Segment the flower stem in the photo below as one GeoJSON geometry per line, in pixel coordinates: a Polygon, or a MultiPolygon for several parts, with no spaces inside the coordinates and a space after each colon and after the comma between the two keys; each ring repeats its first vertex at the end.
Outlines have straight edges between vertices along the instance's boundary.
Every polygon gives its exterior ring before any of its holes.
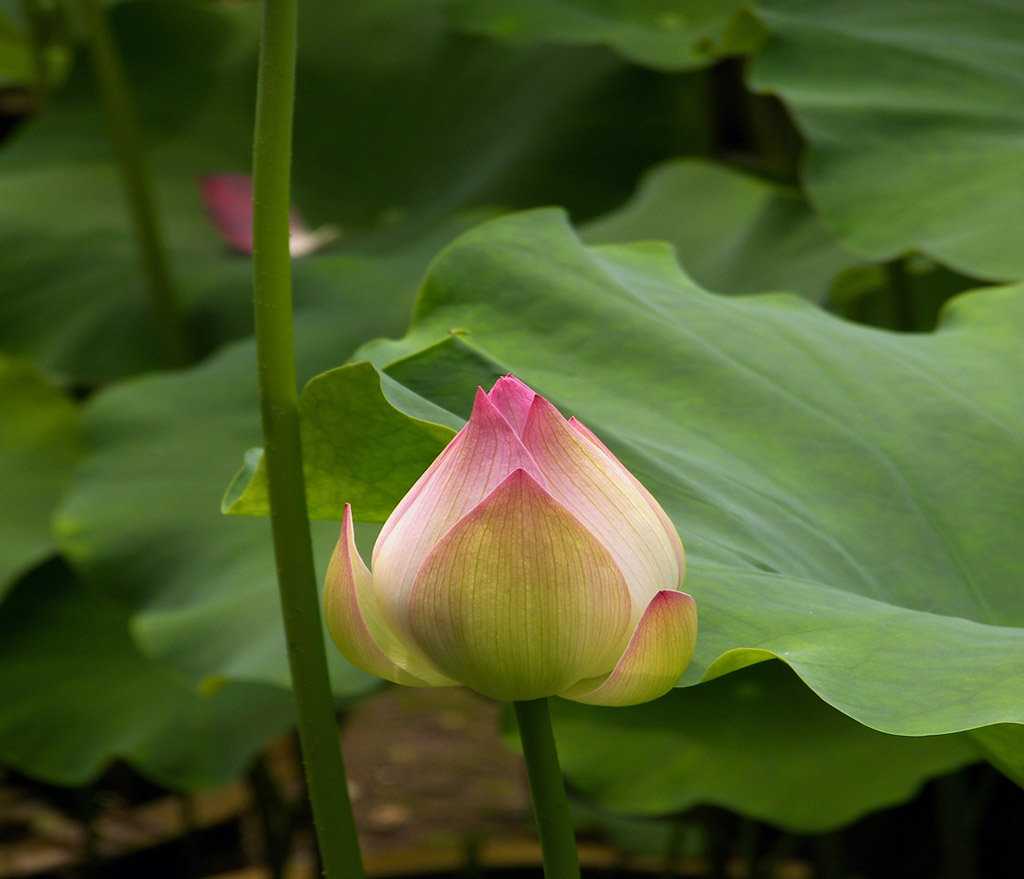
{"type": "Polygon", "coordinates": [[[543,856],[545,879],[579,879],[580,869],[572,821],[553,736],[547,699],[512,702],[515,713],[524,755],[543,856]]]}
{"type": "Polygon", "coordinates": [[[80,6],[89,39],[100,89],[106,111],[150,301],[150,306],[160,346],[167,364],[173,367],[185,366],[192,360],[185,323],[177,305],[156,212],[150,176],[137,115],[124,67],[101,0],[81,0],[80,6]]]}
{"type": "Polygon", "coordinates": [[[885,264],[885,270],[889,288],[893,325],[896,330],[903,332],[913,332],[916,328],[916,321],[915,308],[911,278],[908,272],[905,259],[899,258],[885,264]]]}
{"type": "Polygon", "coordinates": [[[289,239],[290,169],[297,33],[297,0],[265,0],[258,81],[253,173],[254,230],[254,305],[261,406],[273,539],[300,737],[310,798],[325,876],[329,879],[361,879],[364,874],[341,753],[326,660],[303,477],[293,336],[291,276],[289,239]]]}

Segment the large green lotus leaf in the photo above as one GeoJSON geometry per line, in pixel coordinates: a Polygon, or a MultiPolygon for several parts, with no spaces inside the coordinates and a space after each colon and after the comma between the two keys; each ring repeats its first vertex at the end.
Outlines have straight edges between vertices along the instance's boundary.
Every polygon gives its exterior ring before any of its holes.
{"type": "MultiPolygon", "coordinates": [[[[667,150],[662,108],[668,85],[643,90],[638,99],[622,88],[627,66],[605,52],[553,46],[512,48],[448,31],[441,10],[415,0],[383,4],[313,4],[303,13],[295,127],[295,200],[313,225],[330,222],[341,227],[341,247],[374,246],[418,233],[469,204],[498,202],[521,206],[556,201],[590,215],[624,197],[634,176],[667,150]]],[[[0,250],[4,254],[5,282],[0,299],[0,348],[87,382],[107,380],[161,366],[119,181],[86,51],[81,51],[70,81],[48,112],[26,123],[0,152],[0,250]]],[[[173,276],[201,353],[250,331],[249,263],[216,238],[202,208],[198,185],[201,174],[247,170],[250,160],[260,4],[122,3],[111,13],[140,109],[173,276]]]]}
{"type": "MultiPolygon", "coordinates": [[[[889,734],[927,736],[1024,721],[1024,598],[1015,552],[1024,514],[1024,488],[1014,477],[1024,463],[1024,420],[1018,377],[1024,365],[1024,288],[995,288],[957,297],[934,334],[904,335],[852,325],[789,295],[731,298],[704,293],[682,274],[664,245],[585,247],[557,211],[537,211],[488,223],[467,234],[435,259],[422,290],[413,331],[402,341],[372,345],[363,352],[409,389],[439,404],[459,398],[456,414],[466,416],[474,387],[510,370],[596,431],[661,501],[679,529],[690,560],[686,586],[698,600],[701,627],[696,656],[682,683],[691,684],[773,657],[781,658],[828,703],[868,726],[889,734]]],[[[354,412],[365,402],[357,395],[337,404],[354,412]]],[[[364,396],[380,395],[380,387],[367,382],[364,396]]]]}
{"type": "MultiPolygon", "coordinates": [[[[672,160],[654,168],[644,177],[634,197],[621,208],[583,225],[580,237],[589,243],[655,238],[669,241],[696,281],[718,291],[739,294],[765,289],[790,289],[814,300],[826,299],[836,276],[858,262],[835,245],[794,190],[700,160],[672,160]]],[[[315,378],[302,396],[304,442],[310,516],[337,520],[345,503],[351,503],[363,521],[383,522],[418,474],[425,470],[451,431],[439,431],[434,421],[456,428],[449,415],[465,404],[456,397],[441,401],[448,409],[418,412],[413,422],[396,412],[389,399],[411,416],[414,401],[395,399],[398,388],[384,380],[384,395],[371,397],[360,408],[339,410],[335,401],[359,394],[354,388],[380,380],[361,373],[364,368],[354,364],[315,378]],[[352,458],[351,448],[366,448],[367,457],[352,458]]],[[[224,504],[226,512],[238,515],[267,515],[266,473],[261,457],[253,457],[229,489],[224,504]]]]}
{"type": "Polygon", "coordinates": [[[607,45],[631,61],[665,71],[679,71],[701,67],[713,62],[712,47],[719,41],[734,10],[739,4],[734,0],[632,0],[628,4],[616,0],[447,0],[449,14],[457,26],[512,42],[522,42],[542,40],[584,45],[607,45]]]}
{"type": "MultiPolygon", "coordinates": [[[[1020,688],[1024,680],[1024,596],[1012,547],[1024,513],[1022,484],[1005,476],[1024,464],[1024,421],[1017,378],[1024,363],[1024,294],[1020,288],[1000,288],[959,297],[934,335],[901,335],[850,325],[787,295],[733,300],[704,293],[680,273],[668,250],[654,245],[584,248],[557,212],[535,212],[491,223],[465,236],[436,259],[422,292],[415,329],[401,346],[384,346],[382,357],[435,344],[457,328],[458,346],[517,375],[583,420],[611,444],[663,502],[679,529],[691,561],[688,585],[701,606],[702,634],[688,683],[777,655],[829,702],[874,729],[904,735],[940,734],[1023,718],[1020,688]]],[[[400,366],[408,374],[416,364],[407,358],[400,366]]]]}
{"type": "Polygon", "coordinates": [[[895,4],[882,0],[847,1],[758,0],[754,10],[771,34],[750,69],[751,87],[780,95],[810,144],[803,179],[812,204],[849,246],[874,259],[887,259],[915,248],[968,275],[997,280],[1024,278],[1024,254],[1016,232],[1024,207],[1024,87],[1017,72],[1024,66],[1024,5],[1003,0],[912,0],[895,4]]]}
{"type": "Polygon", "coordinates": [[[113,759],[124,758],[156,782],[178,789],[202,789],[224,784],[241,774],[266,742],[289,727],[295,713],[288,690],[263,684],[229,682],[201,693],[175,673],[141,654],[129,635],[129,613],[103,590],[81,583],[56,562],[36,570],[17,586],[0,609],[0,762],[58,785],[80,785],[98,776],[113,759]]]}
{"type": "Polygon", "coordinates": [[[910,799],[925,780],[980,759],[969,736],[904,737],[881,734],[828,707],[779,661],[755,665],[696,688],[680,688],[654,702],[617,710],[598,709],[556,699],[551,706],[561,765],[571,783],[589,802],[615,813],[648,816],[679,812],[700,804],[713,804],[802,833],[822,832],[848,823],[865,814],[910,799]]]}
{"type": "MultiPolygon", "coordinates": [[[[672,160],[653,168],[642,180],[635,195],[623,207],[583,225],[581,235],[589,243],[655,238],[669,241],[696,281],[720,292],[747,293],[765,289],[790,289],[817,301],[825,299],[836,276],[858,262],[835,245],[795,190],[700,160],[672,160]]],[[[383,395],[364,408],[339,414],[333,402],[351,395],[340,383],[360,384],[368,380],[355,365],[315,378],[302,397],[309,510],[312,518],[335,519],[346,502],[351,503],[363,521],[382,522],[418,474],[425,470],[450,432],[437,433],[437,425],[412,423],[395,412],[383,395]],[[368,450],[380,449],[377,458],[349,458],[350,439],[359,438],[368,450]],[[404,443],[420,443],[418,451],[395,449],[404,443]],[[315,478],[318,470],[332,475],[328,481],[315,478]],[[345,496],[336,495],[338,485],[345,485],[345,496]]],[[[266,473],[259,456],[240,473],[225,499],[225,511],[238,515],[267,515],[266,473]]],[[[442,411],[420,413],[420,417],[454,426],[442,411]]],[[[385,396],[397,390],[385,383],[385,396]]],[[[459,401],[446,401],[447,405],[458,407],[459,401]]]]}
{"type": "MultiPolygon", "coordinates": [[[[433,422],[450,420],[450,412],[434,406],[421,413],[434,421],[410,417],[409,409],[399,412],[383,394],[370,398],[361,409],[338,408],[335,401],[361,394],[367,383],[388,384],[369,363],[361,363],[332,370],[314,378],[304,389],[301,399],[303,462],[308,486],[307,505],[311,519],[335,519],[347,502],[360,511],[361,520],[383,522],[407,489],[430,465],[439,449],[454,437],[454,429],[433,422]],[[370,452],[350,460],[346,450],[355,447],[370,452]],[[317,478],[319,473],[332,474],[330,479],[317,478]],[[343,486],[343,495],[336,491],[343,486]]],[[[235,515],[268,515],[269,506],[265,459],[262,455],[247,463],[230,488],[223,504],[225,512],[235,515]]],[[[415,406],[420,397],[404,397],[403,403],[415,406]]]]}
{"type": "Polygon", "coordinates": [[[0,356],[0,471],[3,475],[0,508],[0,598],[19,575],[56,551],[49,523],[53,509],[68,484],[78,451],[78,411],[74,403],[27,364],[0,356]]]}
{"type": "MultiPolygon", "coordinates": [[[[199,683],[213,676],[284,681],[283,642],[274,583],[274,565],[268,521],[223,520],[217,508],[224,475],[236,467],[238,450],[257,443],[259,434],[254,347],[241,342],[194,369],[178,374],[157,374],[119,384],[91,399],[82,416],[83,456],[72,485],[54,520],[60,549],[84,575],[134,612],[134,628],[147,652],[160,656],[175,649],[181,652],[180,668],[199,683]],[[227,622],[219,626],[209,619],[212,605],[227,622]],[[173,645],[174,633],[188,635],[188,645],[173,645]]],[[[357,674],[336,668],[335,685],[342,690],[361,687],[365,681],[357,674]]],[[[333,544],[331,529],[319,527],[313,537],[321,560],[333,544]]]]}
{"type": "MultiPolygon", "coordinates": [[[[103,586],[133,611],[133,631],[144,651],[173,665],[197,683],[212,676],[285,684],[288,677],[268,522],[224,517],[219,510],[224,486],[241,461],[241,451],[261,443],[254,344],[237,343],[190,370],[140,377],[119,383],[91,398],[82,416],[83,456],[73,484],[54,521],[61,550],[90,581],[103,586]]],[[[344,359],[360,343],[377,335],[400,332],[405,325],[417,282],[430,256],[466,226],[462,219],[400,250],[376,257],[328,256],[302,263],[304,275],[314,270],[324,274],[315,287],[334,292],[299,306],[296,321],[296,348],[301,381],[344,359]]],[[[372,680],[348,665],[332,650],[334,685],[339,694],[364,690],[372,680]]],[[[337,524],[316,523],[312,533],[318,561],[325,565],[338,535],[337,524]]]]}
{"type": "Polygon", "coordinates": [[[716,292],[738,294],[780,290],[795,292],[819,302],[827,299],[834,276],[860,262],[839,247],[808,207],[798,191],[701,160],[674,160],[655,167],[643,178],[634,197],[620,209],[581,226],[581,237],[589,244],[655,239],[671,242],[686,270],[697,283],[716,292]]]}

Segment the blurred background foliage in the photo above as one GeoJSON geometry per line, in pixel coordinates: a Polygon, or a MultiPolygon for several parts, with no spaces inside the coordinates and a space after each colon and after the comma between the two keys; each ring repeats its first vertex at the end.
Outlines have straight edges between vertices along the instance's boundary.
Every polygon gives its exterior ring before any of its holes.
{"type": "MultiPolygon", "coordinates": [[[[360,352],[375,365],[320,376],[303,396],[308,429],[325,439],[325,497],[362,500],[352,474],[388,448],[407,468],[377,481],[364,518],[379,521],[445,439],[432,422],[458,428],[475,384],[510,368],[599,432],[664,502],[683,534],[702,617],[702,646],[686,683],[723,676],[640,708],[605,712],[566,703],[555,712],[567,776],[582,799],[606,812],[657,817],[711,803],[788,830],[817,834],[912,797],[926,780],[986,759],[1020,783],[1024,622],[1018,559],[1024,514],[1021,373],[1024,183],[1024,7],[996,0],[633,0],[395,0],[339,4],[307,1],[301,12],[293,200],[314,227],[330,223],[341,231],[333,246],[294,262],[297,358],[302,382],[340,366],[370,339],[403,335],[422,285],[411,334],[360,352]],[[395,430],[419,439],[396,446],[395,430]]],[[[172,370],[162,355],[79,6],[62,0],[0,0],[0,518],[0,763],[48,783],[83,785],[119,759],[172,790],[204,790],[236,778],[292,718],[267,521],[220,515],[220,500],[246,449],[260,443],[250,311],[250,261],[220,240],[204,210],[198,179],[249,168],[260,7],[256,3],[132,0],[107,6],[140,121],[169,268],[194,363],[172,370]]],[[[341,708],[378,685],[334,655],[331,675],[341,708]]],[[[313,523],[317,558],[324,564],[337,533],[331,521],[313,523]]],[[[259,469],[236,493],[259,512],[259,469]]]]}

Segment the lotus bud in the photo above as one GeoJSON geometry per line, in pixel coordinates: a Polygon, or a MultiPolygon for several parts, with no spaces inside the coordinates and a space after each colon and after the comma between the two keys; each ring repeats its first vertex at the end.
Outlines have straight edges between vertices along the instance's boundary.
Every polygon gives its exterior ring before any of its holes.
{"type": "Polygon", "coordinates": [[[371,574],[355,548],[350,507],[346,507],[339,541],[329,565],[324,594],[327,627],[338,649],[354,666],[400,684],[427,686],[465,685],[496,700],[530,700],[553,695],[592,704],[629,705],[651,700],[671,690],[687,666],[694,650],[697,624],[694,600],[680,590],[685,570],[683,547],[670,519],[642,485],[589,430],[512,376],[505,376],[488,393],[478,389],[471,418],[399,504],[381,530],[373,552],[371,574]]]}

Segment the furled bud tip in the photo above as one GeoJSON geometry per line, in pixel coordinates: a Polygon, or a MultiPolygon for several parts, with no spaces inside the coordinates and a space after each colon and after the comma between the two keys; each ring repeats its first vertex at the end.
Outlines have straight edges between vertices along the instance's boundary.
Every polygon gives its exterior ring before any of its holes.
{"type": "Polygon", "coordinates": [[[329,566],[325,588],[325,613],[331,637],[348,660],[369,673],[403,684],[437,686],[462,684],[501,700],[527,700],[554,695],[592,704],[631,705],[657,698],[672,688],[687,666],[694,650],[697,622],[694,600],[680,590],[685,568],[683,549],[673,525],[655,500],[598,439],[574,418],[566,421],[551,403],[511,376],[504,377],[487,393],[479,389],[469,422],[405,496],[381,530],[372,557],[372,575],[355,549],[350,508],[346,507],[341,536],[329,566]]]}

